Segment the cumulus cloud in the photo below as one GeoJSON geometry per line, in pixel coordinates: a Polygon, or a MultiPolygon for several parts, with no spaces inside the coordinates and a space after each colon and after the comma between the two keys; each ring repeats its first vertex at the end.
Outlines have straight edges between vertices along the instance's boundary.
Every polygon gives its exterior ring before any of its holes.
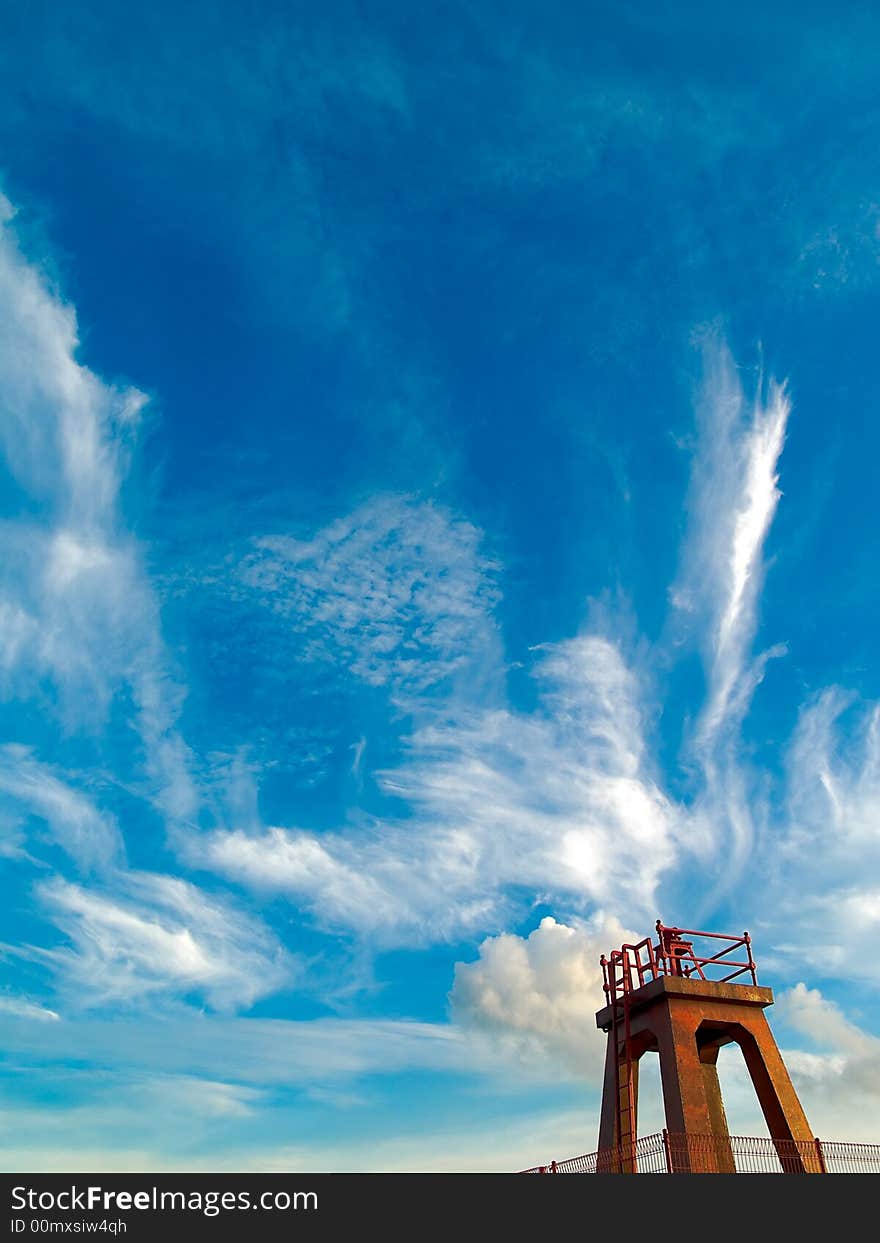
{"type": "Polygon", "coordinates": [[[291,978],[291,963],[267,928],[223,901],[208,896],[184,880],[164,875],[130,872],[119,875],[113,893],[83,887],[55,877],[38,885],[38,893],[47,916],[66,934],[69,943],[55,948],[20,951],[48,965],[56,974],[61,992],[76,1009],[196,996],[203,998],[213,1009],[223,1011],[251,1006],[257,999],[283,987],[291,978]]]}
{"type": "MultiPolygon", "coordinates": [[[[497,1053],[506,1058],[516,1057],[525,1068],[540,1064],[584,1078],[599,1089],[606,1039],[595,1027],[594,1012],[602,1005],[602,979],[598,955],[635,937],[612,919],[598,917],[588,924],[569,928],[547,917],[526,938],[506,933],[483,941],[476,962],[457,964],[451,998],[452,1018],[466,1029],[475,1029],[490,1038],[497,1053]]],[[[880,1040],[854,1024],[818,990],[800,984],[777,995],[775,1027],[786,1033],[783,1055],[814,1131],[825,1139],[880,1141],[880,1127],[873,1122],[880,1112],[880,1040]],[[808,1048],[791,1046],[797,1035],[807,1038],[808,1048]]],[[[731,1129],[741,1134],[763,1133],[764,1123],[741,1054],[735,1046],[725,1050],[719,1068],[731,1129]]],[[[663,1125],[656,1060],[648,1059],[642,1066],[644,1080],[640,1116],[647,1130],[663,1125]]]]}
{"type": "Polygon", "coordinates": [[[396,696],[417,694],[482,661],[496,663],[498,643],[491,612],[498,599],[494,565],[480,550],[481,533],[471,524],[435,504],[397,496],[377,497],[303,541],[286,536],[261,537],[238,569],[238,580],[284,621],[301,640],[300,656],[344,666],[368,684],[388,687],[396,696]]]}
{"type": "Polygon", "coordinates": [[[584,926],[568,926],[546,916],[526,938],[506,933],[483,940],[476,962],[457,964],[450,999],[454,1019],[467,1027],[474,1027],[490,1035],[503,1049],[514,1050],[526,1065],[537,1060],[597,1083],[601,1075],[605,1051],[605,1038],[595,1025],[595,1012],[602,1007],[603,981],[599,957],[624,943],[641,939],[624,929],[614,918],[600,916],[584,926]]]}
{"type": "Polygon", "coordinates": [[[541,694],[541,709],[529,715],[507,709],[461,712],[455,720],[429,722],[415,731],[401,766],[376,775],[383,791],[408,803],[413,818],[378,822],[368,829],[318,834],[276,827],[266,832],[223,831],[201,837],[189,845],[193,855],[230,878],[263,891],[282,893],[310,908],[322,926],[349,930],[383,944],[426,942],[497,927],[516,904],[515,892],[537,895],[578,910],[613,897],[616,907],[650,914],[658,880],[678,851],[675,828],[684,814],[653,780],[645,747],[640,685],[615,644],[593,634],[542,650],[535,672],[541,694]]]}
{"type": "Polygon", "coordinates": [[[880,1143],[880,1072],[880,1039],[867,1033],[846,1018],[841,1009],[818,990],[809,988],[802,982],[776,998],[780,1017],[795,1031],[808,1038],[813,1050],[786,1049],[784,1055],[814,1131],[824,1139],[855,1140],[880,1143]]]}

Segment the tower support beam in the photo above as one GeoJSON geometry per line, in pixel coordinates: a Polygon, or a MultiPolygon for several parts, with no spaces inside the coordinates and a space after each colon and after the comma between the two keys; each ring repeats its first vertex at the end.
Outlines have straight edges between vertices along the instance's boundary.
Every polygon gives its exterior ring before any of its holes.
{"type": "Polygon", "coordinates": [[[638,1092],[638,1059],[651,1048],[659,1054],[667,1132],[690,1139],[672,1154],[674,1172],[735,1172],[727,1122],[717,1071],[718,1051],[726,1043],[735,1042],[740,1046],[784,1172],[821,1172],[818,1164],[791,1140],[812,1142],[814,1138],[763,1012],[773,1001],[772,991],[765,987],[670,974],[657,976],[625,996],[628,1041],[623,1042],[619,1015],[620,1001],[610,1003],[596,1014],[597,1026],[609,1033],[598,1146],[609,1154],[604,1163],[609,1172],[631,1172],[638,1092]],[[632,1109],[622,1107],[623,1090],[629,1075],[632,1080],[632,1109]]]}

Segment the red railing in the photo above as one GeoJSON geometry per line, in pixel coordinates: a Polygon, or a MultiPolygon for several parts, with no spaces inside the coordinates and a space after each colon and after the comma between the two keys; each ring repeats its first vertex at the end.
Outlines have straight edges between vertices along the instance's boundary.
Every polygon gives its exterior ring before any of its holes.
{"type": "Polygon", "coordinates": [[[631,1172],[643,1174],[692,1173],[880,1173],[880,1144],[812,1140],[808,1141],[779,1140],[757,1137],[697,1135],[674,1135],[664,1131],[638,1139],[632,1149],[628,1146],[623,1150],[607,1149],[522,1171],[529,1174],[544,1173],[579,1173],[586,1174],[631,1172]]]}
{"type": "Polygon", "coordinates": [[[626,944],[600,959],[604,977],[604,992],[611,1003],[661,975],[667,975],[726,983],[748,973],[753,984],[757,984],[756,965],[751,952],[751,940],[747,931],[740,937],[664,926],[658,918],[656,925],[657,944],[649,937],[635,944],[626,944]],[[721,942],[722,946],[713,953],[706,952],[715,945],[702,948],[703,941],[721,942]],[[738,950],[744,950],[744,960],[728,957],[738,950]]]}

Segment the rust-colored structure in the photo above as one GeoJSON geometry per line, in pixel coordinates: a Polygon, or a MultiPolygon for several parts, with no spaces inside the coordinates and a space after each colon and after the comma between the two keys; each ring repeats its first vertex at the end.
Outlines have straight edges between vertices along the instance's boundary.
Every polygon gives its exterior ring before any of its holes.
{"type": "Polygon", "coordinates": [[[659,1054],[667,1136],[692,1137],[666,1153],[671,1172],[736,1172],[716,1066],[719,1049],[732,1041],[739,1044],[784,1173],[824,1173],[820,1150],[815,1149],[812,1133],[763,1012],[773,1001],[771,988],[759,986],[749,936],[731,937],[664,926],[658,919],[656,944],[651,937],[602,957],[606,1003],[596,1016],[597,1025],[608,1034],[600,1125],[597,1172],[629,1173],[637,1170],[638,1061],[649,1050],[659,1054]]]}

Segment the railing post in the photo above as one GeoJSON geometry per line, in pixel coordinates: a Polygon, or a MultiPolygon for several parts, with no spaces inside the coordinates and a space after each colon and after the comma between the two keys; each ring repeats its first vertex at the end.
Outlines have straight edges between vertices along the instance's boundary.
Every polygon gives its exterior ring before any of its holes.
{"type": "Polygon", "coordinates": [[[757,985],[756,965],[752,956],[751,943],[751,939],[749,934],[746,930],[743,935],[743,940],[747,950],[748,964],[753,984],[757,985]]]}
{"type": "Polygon", "coordinates": [[[674,1172],[673,1171],[670,1142],[668,1131],[665,1127],[662,1132],[664,1153],[666,1165],[666,1172],[670,1174],[674,1172]]]}
{"type": "Polygon", "coordinates": [[[828,1173],[821,1141],[819,1138],[814,1138],[814,1144],[818,1160],[820,1172],[824,1175],[828,1173]]]}

